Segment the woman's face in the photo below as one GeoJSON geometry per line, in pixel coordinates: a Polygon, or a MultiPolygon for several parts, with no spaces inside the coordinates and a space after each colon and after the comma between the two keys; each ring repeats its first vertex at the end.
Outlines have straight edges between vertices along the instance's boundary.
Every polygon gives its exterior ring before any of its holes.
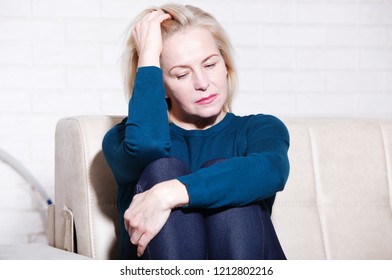
{"type": "Polygon", "coordinates": [[[209,31],[201,28],[193,28],[185,31],[176,33],[163,42],[162,59],[162,68],[166,90],[167,97],[171,99],[171,106],[170,114],[172,121],[186,129],[201,128],[205,128],[218,122],[224,117],[225,113],[223,107],[227,99],[228,93],[227,71],[225,62],[218,49],[215,40],[209,31]]]}

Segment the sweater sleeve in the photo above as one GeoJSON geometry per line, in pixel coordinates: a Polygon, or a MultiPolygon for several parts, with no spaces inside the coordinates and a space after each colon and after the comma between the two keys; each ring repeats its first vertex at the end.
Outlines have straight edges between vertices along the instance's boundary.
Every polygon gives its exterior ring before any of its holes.
{"type": "Polygon", "coordinates": [[[140,67],[136,75],[135,83],[132,97],[129,102],[128,117],[108,131],[103,140],[102,146],[104,155],[116,179],[117,183],[122,184],[128,184],[137,181],[143,169],[149,162],[162,157],[168,156],[170,149],[170,135],[168,125],[167,108],[161,68],[156,67],[140,67]]]}
{"type": "Polygon", "coordinates": [[[227,206],[241,206],[273,196],[279,191],[283,190],[289,174],[289,163],[287,154],[289,146],[289,136],[288,131],[284,124],[278,119],[272,116],[258,115],[251,119],[245,131],[246,150],[244,156],[234,157],[223,161],[207,168],[200,169],[192,174],[178,178],[182,183],[186,185],[190,199],[190,202],[187,207],[215,208],[227,206]]]}

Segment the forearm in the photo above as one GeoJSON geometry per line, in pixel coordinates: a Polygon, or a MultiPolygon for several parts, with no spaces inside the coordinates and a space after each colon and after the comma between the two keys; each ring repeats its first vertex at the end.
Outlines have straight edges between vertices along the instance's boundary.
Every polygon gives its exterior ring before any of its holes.
{"type": "Polygon", "coordinates": [[[141,20],[137,22],[132,32],[132,38],[138,53],[138,70],[136,75],[132,98],[129,103],[128,118],[126,125],[125,139],[126,149],[131,153],[135,152],[140,159],[145,159],[146,162],[168,155],[168,150],[170,147],[170,138],[168,128],[168,119],[166,99],[166,94],[163,82],[163,76],[160,68],[160,57],[162,50],[161,22],[172,17],[161,11],[152,11],[144,16],[141,20]]]}
{"type": "Polygon", "coordinates": [[[189,202],[189,196],[185,185],[178,180],[175,179],[166,181],[160,183],[153,187],[159,192],[159,195],[161,198],[165,203],[166,207],[172,209],[183,206],[187,205],[189,202]]]}
{"type": "Polygon", "coordinates": [[[160,69],[156,67],[143,67],[138,70],[134,89],[134,93],[129,103],[128,118],[126,122],[125,137],[125,144],[129,152],[139,153],[139,158],[146,157],[148,161],[161,157],[167,156],[170,148],[170,137],[168,124],[167,105],[165,99],[165,92],[163,82],[162,73],[160,69]]]}
{"type": "Polygon", "coordinates": [[[254,155],[232,158],[209,167],[201,169],[192,174],[178,178],[181,183],[186,184],[190,199],[188,207],[215,208],[229,206],[240,206],[264,199],[274,195],[283,189],[289,173],[289,165],[287,157],[272,153],[254,155]]]}

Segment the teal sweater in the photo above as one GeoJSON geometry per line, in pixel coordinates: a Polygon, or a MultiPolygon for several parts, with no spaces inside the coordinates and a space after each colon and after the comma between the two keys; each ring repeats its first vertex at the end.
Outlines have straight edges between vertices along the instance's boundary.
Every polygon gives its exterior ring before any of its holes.
{"type": "Polygon", "coordinates": [[[185,130],[168,121],[167,107],[161,69],[156,67],[143,67],[138,69],[135,81],[133,95],[129,103],[128,117],[108,131],[103,140],[103,150],[105,158],[113,173],[119,188],[118,195],[118,205],[121,217],[129,205],[133,194],[133,189],[137,181],[147,164],[156,159],[163,157],[177,157],[187,164],[193,173],[182,177],[177,178],[186,186],[190,199],[188,208],[215,208],[229,206],[239,206],[273,197],[279,191],[283,189],[289,175],[289,163],[287,154],[289,146],[289,134],[284,124],[274,116],[266,115],[253,115],[241,117],[228,112],[223,120],[212,127],[205,130],[185,130]],[[206,168],[200,169],[201,165],[209,160],[222,158],[226,160],[206,168]]]}

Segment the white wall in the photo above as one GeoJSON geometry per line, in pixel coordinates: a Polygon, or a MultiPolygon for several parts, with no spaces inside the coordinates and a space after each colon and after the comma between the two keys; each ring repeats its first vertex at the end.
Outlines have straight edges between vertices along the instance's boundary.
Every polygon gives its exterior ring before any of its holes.
{"type": "MultiPolygon", "coordinates": [[[[282,116],[392,117],[392,0],[240,0],[191,0],[192,4],[212,12],[223,24],[232,38],[235,48],[240,80],[240,90],[234,104],[234,111],[240,114],[259,113],[269,113],[282,116]]],[[[167,1],[123,0],[0,0],[0,147],[20,160],[37,178],[44,186],[49,194],[53,197],[54,185],[54,128],[59,118],[72,115],[99,114],[126,114],[126,107],[122,91],[121,78],[118,63],[124,31],[130,20],[145,7],[167,1]]],[[[0,244],[38,241],[45,242],[44,221],[41,217],[43,206],[39,204],[22,179],[7,166],[0,162],[0,244]]]]}

